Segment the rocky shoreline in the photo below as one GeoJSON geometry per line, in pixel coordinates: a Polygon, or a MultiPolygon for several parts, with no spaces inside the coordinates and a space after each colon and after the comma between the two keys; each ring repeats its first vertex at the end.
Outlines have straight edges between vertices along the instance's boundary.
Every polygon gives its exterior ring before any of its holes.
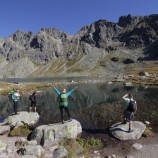
{"type": "Polygon", "coordinates": [[[27,128],[37,123],[39,117],[37,113],[19,112],[19,114],[10,116],[1,123],[0,138],[0,157],[3,158],[18,158],[22,157],[27,158],[86,158],[137,158],[137,157],[141,158],[145,157],[146,158],[156,158],[157,150],[158,146],[156,134],[151,137],[147,137],[150,135],[146,135],[146,138],[141,136],[145,129],[145,125],[140,122],[139,126],[137,125],[137,129],[142,129],[142,124],[144,129],[140,131],[135,129],[135,133],[129,133],[120,129],[127,129],[126,125],[120,126],[119,129],[116,125],[112,126],[111,132],[113,135],[117,134],[117,131],[120,132],[121,139],[124,139],[124,134],[127,134],[129,140],[121,140],[121,141],[102,131],[96,131],[96,133],[87,132],[87,137],[79,122],[73,119],[72,121],[67,121],[63,124],[60,123],[44,125],[36,127],[34,126],[33,132],[31,134],[22,137],[22,132],[24,131],[20,127],[25,125],[25,131],[27,124],[27,128]],[[10,134],[13,130],[17,132],[16,135],[7,137],[9,132],[10,134]],[[5,130],[1,130],[7,126],[11,128],[5,128],[5,130]],[[21,123],[21,121],[25,121],[25,124],[21,123]],[[85,134],[86,139],[83,138],[85,134]],[[140,137],[137,137],[138,133],[140,137]],[[136,136],[135,138],[132,136],[136,136]]]}

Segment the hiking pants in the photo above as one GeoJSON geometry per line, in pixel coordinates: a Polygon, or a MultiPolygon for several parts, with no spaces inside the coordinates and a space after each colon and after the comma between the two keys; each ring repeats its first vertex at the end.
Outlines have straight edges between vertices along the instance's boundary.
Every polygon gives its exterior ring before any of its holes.
{"type": "Polygon", "coordinates": [[[18,105],[18,101],[13,101],[13,103],[14,113],[17,114],[18,105]]]}
{"type": "Polygon", "coordinates": [[[63,109],[65,109],[65,111],[66,111],[69,118],[70,120],[70,115],[69,110],[67,106],[60,106],[60,108],[59,106],[60,110],[62,122],[64,121],[63,118],[63,109]]]}

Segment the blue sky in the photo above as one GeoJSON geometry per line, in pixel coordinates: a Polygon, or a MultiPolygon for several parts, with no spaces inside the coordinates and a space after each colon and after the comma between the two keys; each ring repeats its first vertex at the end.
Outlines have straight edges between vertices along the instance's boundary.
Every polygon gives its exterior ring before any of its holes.
{"type": "Polygon", "coordinates": [[[143,15],[158,14],[158,0],[0,0],[0,38],[6,38],[13,33],[18,30],[22,30],[27,32],[30,31],[37,33],[41,28],[54,27],[66,32],[70,34],[74,34],[78,32],[80,28],[84,26],[92,23],[100,19],[105,19],[110,21],[117,22],[119,17],[119,16],[131,14],[132,15],[143,15]]]}

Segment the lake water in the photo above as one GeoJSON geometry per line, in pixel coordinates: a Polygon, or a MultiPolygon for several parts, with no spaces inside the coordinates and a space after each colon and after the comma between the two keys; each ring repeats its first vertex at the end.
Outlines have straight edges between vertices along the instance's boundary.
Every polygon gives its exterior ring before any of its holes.
{"type": "MultiPolygon", "coordinates": [[[[105,128],[112,124],[123,120],[124,102],[121,98],[125,93],[133,92],[134,98],[137,102],[138,106],[138,110],[134,120],[149,121],[157,130],[158,128],[158,88],[154,87],[141,87],[137,86],[133,87],[126,87],[121,84],[116,84],[94,83],[80,84],[79,86],[69,99],[69,107],[72,117],[80,121],[83,127],[88,128],[105,128]]],[[[37,110],[41,117],[44,123],[51,123],[60,122],[60,115],[58,106],[57,101],[57,96],[52,87],[42,90],[42,96],[39,96],[37,100],[37,110]]],[[[0,115],[6,117],[12,113],[13,108],[12,104],[7,96],[0,96],[0,115]]],[[[21,111],[28,110],[30,103],[28,99],[29,95],[23,95],[20,100],[20,105],[19,110],[21,111]]],[[[62,86],[56,87],[60,90],[66,87],[69,91],[74,85],[66,86],[62,86]]],[[[64,118],[67,118],[66,114],[64,118]]]]}

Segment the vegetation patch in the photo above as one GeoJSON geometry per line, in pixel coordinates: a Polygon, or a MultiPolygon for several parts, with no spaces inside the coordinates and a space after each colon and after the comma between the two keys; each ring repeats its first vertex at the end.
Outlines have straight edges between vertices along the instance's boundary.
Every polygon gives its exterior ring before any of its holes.
{"type": "Polygon", "coordinates": [[[152,128],[148,127],[147,127],[142,135],[144,137],[153,137],[154,135],[152,131],[152,128]]]}
{"type": "Polygon", "coordinates": [[[17,128],[14,128],[10,131],[9,136],[11,137],[20,136],[25,137],[23,136],[28,136],[32,131],[32,130],[29,126],[25,124],[26,125],[22,125],[17,128]]]}
{"type": "Polygon", "coordinates": [[[91,147],[99,149],[103,147],[104,146],[102,141],[99,139],[94,137],[90,137],[87,139],[77,139],[77,143],[78,141],[80,145],[84,148],[91,148],[91,147]]]}

